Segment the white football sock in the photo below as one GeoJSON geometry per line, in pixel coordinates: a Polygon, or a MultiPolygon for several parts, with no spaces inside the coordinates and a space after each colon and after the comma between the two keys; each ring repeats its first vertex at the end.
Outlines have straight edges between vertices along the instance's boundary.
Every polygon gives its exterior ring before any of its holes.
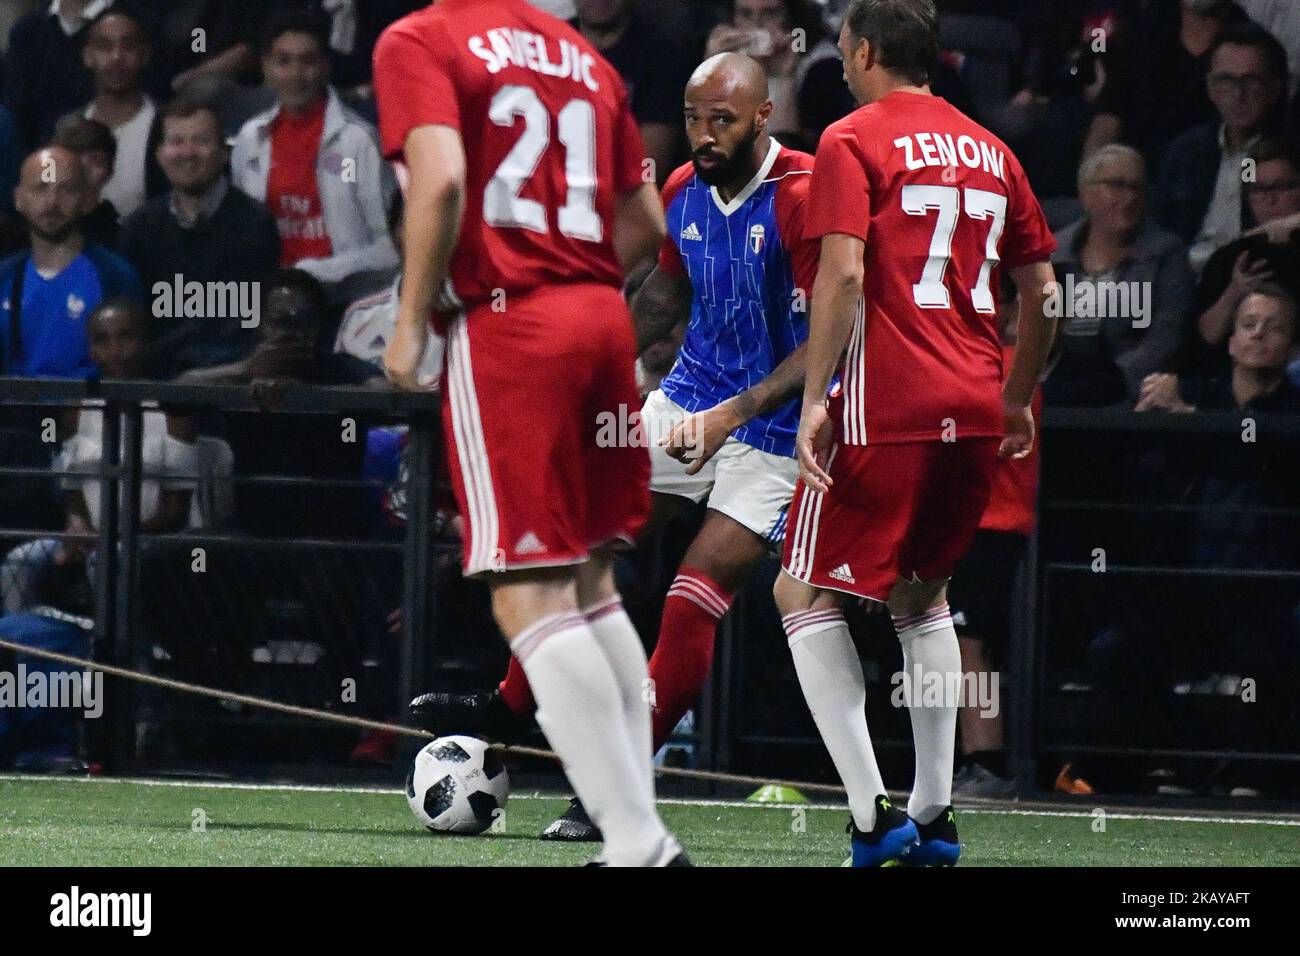
{"type": "Polygon", "coordinates": [[[654,799],[654,779],[648,669],[645,651],[635,627],[626,613],[619,595],[615,595],[583,609],[582,613],[614,673],[622,697],[625,720],[634,755],[638,755],[637,767],[644,772],[644,784],[650,799],[654,799]]]}
{"type": "Polygon", "coordinates": [[[566,773],[583,805],[604,836],[603,858],[612,866],[640,866],[662,855],[668,836],[644,785],[644,774],[638,767],[646,752],[643,747],[635,755],[626,729],[623,700],[614,673],[585,620],[576,611],[547,616],[533,623],[510,642],[511,649],[524,669],[537,702],[537,720],[554,750],[562,759],[566,773]]]}
{"type": "Polygon", "coordinates": [[[951,802],[951,795],[958,698],[948,691],[959,690],[962,671],[959,643],[950,617],[948,604],[944,603],[919,615],[894,618],[894,625],[902,646],[905,676],[914,696],[909,707],[915,747],[915,780],[908,804],[908,814],[921,823],[931,823],[951,802]],[[935,693],[925,694],[924,689],[936,681],[944,689],[937,702],[935,693]]]}
{"type": "Polygon", "coordinates": [[[869,832],[875,825],[875,797],[886,792],[875,757],[865,715],[866,692],[861,663],[841,610],[831,609],[795,612],[782,618],[801,688],[822,738],[847,791],[851,813],[859,830],[869,832]]]}

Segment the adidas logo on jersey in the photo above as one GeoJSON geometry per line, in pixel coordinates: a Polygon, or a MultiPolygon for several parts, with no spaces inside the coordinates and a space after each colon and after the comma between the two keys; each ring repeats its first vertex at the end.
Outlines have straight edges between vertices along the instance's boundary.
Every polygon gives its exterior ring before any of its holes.
{"type": "Polygon", "coordinates": [[[514,552],[517,554],[531,554],[546,551],[545,547],[535,533],[528,531],[523,534],[514,545],[514,552]]]}
{"type": "Polygon", "coordinates": [[[855,579],[848,565],[843,564],[828,573],[830,578],[851,584],[855,583],[855,579]]]}
{"type": "Polygon", "coordinates": [[[681,240],[690,240],[701,241],[703,237],[695,223],[691,222],[686,228],[681,231],[680,236],[681,240]]]}

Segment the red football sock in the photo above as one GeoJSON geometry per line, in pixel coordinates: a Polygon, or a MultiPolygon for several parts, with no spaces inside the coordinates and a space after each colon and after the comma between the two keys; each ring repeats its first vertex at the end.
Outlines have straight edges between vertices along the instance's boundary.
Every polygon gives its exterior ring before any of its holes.
{"type": "Polygon", "coordinates": [[[664,604],[657,644],[649,661],[649,675],[653,684],[656,703],[652,716],[654,753],[658,751],[683,716],[697,700],[707,680],[711,665],[717,624],[730,605],[733,595],[727,593],[707,575],[697,569],[682,569],[673,581],[664,604]]]}
{"type": "Polygon", "coordinates": [[[510,658],[507,673],[498,688],[505,703],[512,712],[521,716],[531,714],[535,709],[535,702],[525,673],[517,658],[513,654],[510,658]]]}

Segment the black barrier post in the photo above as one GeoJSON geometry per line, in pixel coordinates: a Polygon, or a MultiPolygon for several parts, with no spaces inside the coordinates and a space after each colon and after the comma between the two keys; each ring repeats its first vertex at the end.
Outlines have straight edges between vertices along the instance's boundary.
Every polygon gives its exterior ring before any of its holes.
{"type": "MultiPolygon", "coordinates": [[[[710,750],[708,767],[712,770],[730,771],[733,765],[733,738],[737,725],[736,714],[739,679],[742,672],[742,650],[737,634],[741,633],[737,610],[733,607],[730,614],[726,615],[718,636],[717,655],[714,668],[721,676],[716,710],[709,715],[710,750]]],[[[741,607],[742,612],[748,611],[748,607],[741,607]]]]}
{"type": "MultiPolygon", "coordinates": [[[[142,662],[142,657],[135,652],[135,637],[137,630],[134,611],[137,575],[142,471],[142,411],[139,403],[131,402],[121,406],[121,450],[119,476],[118,534],[119,561],[116,568],[116,608],[113,637],[113,658],[119,666],[134,668],[142,662]]],[[[116,699],[115,718],[112,723],[115,756],[120,769],[126,769],[134,760],[133,738],[137,712],[136,685],[131,682],[123,682],[116,699]]]]}
{"type": "Polygon", "coordinates": [[[432,644],[430,605],[432,550],[432,462],[435,449],[435,418],[426,412],[417,412],[411,416],[407,453],[408,462],[407,521],[404,546],[405,575],[403,580],[401,650],[399,670],[397,712],[404,719],[407,703],[422,689],[421,684],[427,677],[426,663],[432,644]]]}
{"type": "Polygon", "coordinates": [[[1007,750],[1010,757],[1010,775],[1025,794],[1035,789],[1035,763],[1036,717],[1039,691],[1038,666],[1040,643],[1044,635],[1039,620],[1039,558],[1041,510],[1035,501],[1038,518],[1031,536],[1018,586],[1019,594],[1023,600],[1018,613],[1013,609],[1009,645],[1008,675],[1011,685],[1011,714],[1003,720],[1007,731],[1007,750]]]}
{"type": "Polygon", "coordinates": [[[695,713],[696,765],[710,770],[719,770],[720,726],[726,726],[726,708],[729,703],[728,682],[721,662],[729,660],[734,633],[732,622],[736,615],[733,604],[733,611],[720,622],[716,637],[716,655],[720,665],[711,669],[710,681],[701,695],[695,713]]]}
{"type": "MultiPolygon", "coordinates": [[[[97,478],[100,509],[95,571],[95,636],[93,657],[96,661],[120,664],[116,651],[119,549],[119,484],[118,473],[121,449],[120,405],[109,401],[102,409],[101,452],[97,478]]],[[[104,726],[94,735],[98,743],[100,761],[109,773],[120,770],[124,754],[120,749],[121,731],[119,726],[125,715],[122,699],[126,692],[120,682],[105,682],[104,726]]]]}

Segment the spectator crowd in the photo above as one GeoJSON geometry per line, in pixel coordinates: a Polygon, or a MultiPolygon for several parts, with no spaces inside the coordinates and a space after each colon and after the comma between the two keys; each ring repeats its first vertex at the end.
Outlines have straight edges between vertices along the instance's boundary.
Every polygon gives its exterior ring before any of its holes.
{"type": "MultiPolygon", "coordinates": [[[[6,294],[5,374],[91,375],[84,333],[95,306],[119,294],[150,304],[160,283],[263,283],[280,269],[298,269],[319,283],[325,296],[318,337],[374,364],[382,331],[375,307],[391,308],[399,270],[397,185],[376,144],[369,53],[385,25],[422,5],[415,0],[281,0],[267,3],[139,0],[55,0],[30,7],[9,26],[0,90],[0,286],[6,294]],[[357,327],[379,330],[363,343],[357,327]]],[[[1047,388],[1048,405],[1171,408],[1145,398],[1167,376],[1226,376],[1234,311],[1260,285],[1279,297],[1297,295],[1296,234],[1300,224],[1300,169],[1295,150],[1300,17],[1292,4],[1270,0],[1058,0],[1039,2],[941,0],[943,52],[935,73],[935,89],[1005,138],[1022,159],[1058,233],[1057,277],[1076,293],[1064,316],[1062,351],[1047,388]],[[1113,290],[1133,292],[1117,305],[1113,290]]],[[[786,144],[812,151],[824,126],[853,109],[833,46],[841,0],[537,0],[574,24],[622,73],[658,178],[686,159],[680,104],[685,80],[700,58],[726,50],[746,50],[767,70],[776,134],[786,144]]],[[[249,358],[257,343],[251,327],[199,308],[161,317],[155,307],[146,372],[164,379],[249,358]]],[[[1289,358],[1284,390],[1299,376],[1289,358]]]]}
{"type": "MultiPolygon", "coordinates": [[[[201,384],[271,379],[381,387],[380,357],[394,321],[401,278],[401,197],[393,169],[380,157],[370,70],[374,43],[386,25],[424,5],[418,0],[9,0],[0,19],[0,376],[133,377],[201,384]]],[[[1059,346],[1043,389],[1045,405],[1191,415],[1211,411],[1300,414],[1297,302],[1300,297],[1300,2],[1274,0],[938,0],[943,34],[933,88],[1005,140],[1022,161],[1059,240],[1054,264],[1063,292],[1059,346]]],[[[776,139],[812,153],[825,126],[854,109],[834,45],[845,0],[534,0],[571,22],[622,74],[658,180],[687,159],[681,94],[694,65],[715,52],[744,50],[767,71],[776,139]]],[[[262,459],[272,435],[159,410],[144,417],[145,473],[169,477],[146,483],[141,519],[153,533],[216,524],[225,512],[198,490],[203,475],[262,459]]],[[[1300,509],[1300,485],[1220,463],[1189,479],[1192,501],[1241,501],[1262,509],[1300,509]]],[[[1241,525],[1205,520],[1195,530],[1195,563],[1300,568],[1295,536],[1261,549],[1244,545],[1241,525]]],[[[78,556],[74,547],[43,539],[11,546],[0,573],[8,613],[32,606],[41,570],[78,556]]],[[[92,470],[100,452],[100,413],[87,409],[60,424],[60,463],[67,471],[92,470]]],[[[65,529],[91,533],[101,508],[89,485],[70,477],[61,483],[65,529]]],[[[643,357],[646,382],[671,366],[671,343],[643,357]]],[[[431,348],[424,374],[435,380],[441,355],[431,348]]]]}

